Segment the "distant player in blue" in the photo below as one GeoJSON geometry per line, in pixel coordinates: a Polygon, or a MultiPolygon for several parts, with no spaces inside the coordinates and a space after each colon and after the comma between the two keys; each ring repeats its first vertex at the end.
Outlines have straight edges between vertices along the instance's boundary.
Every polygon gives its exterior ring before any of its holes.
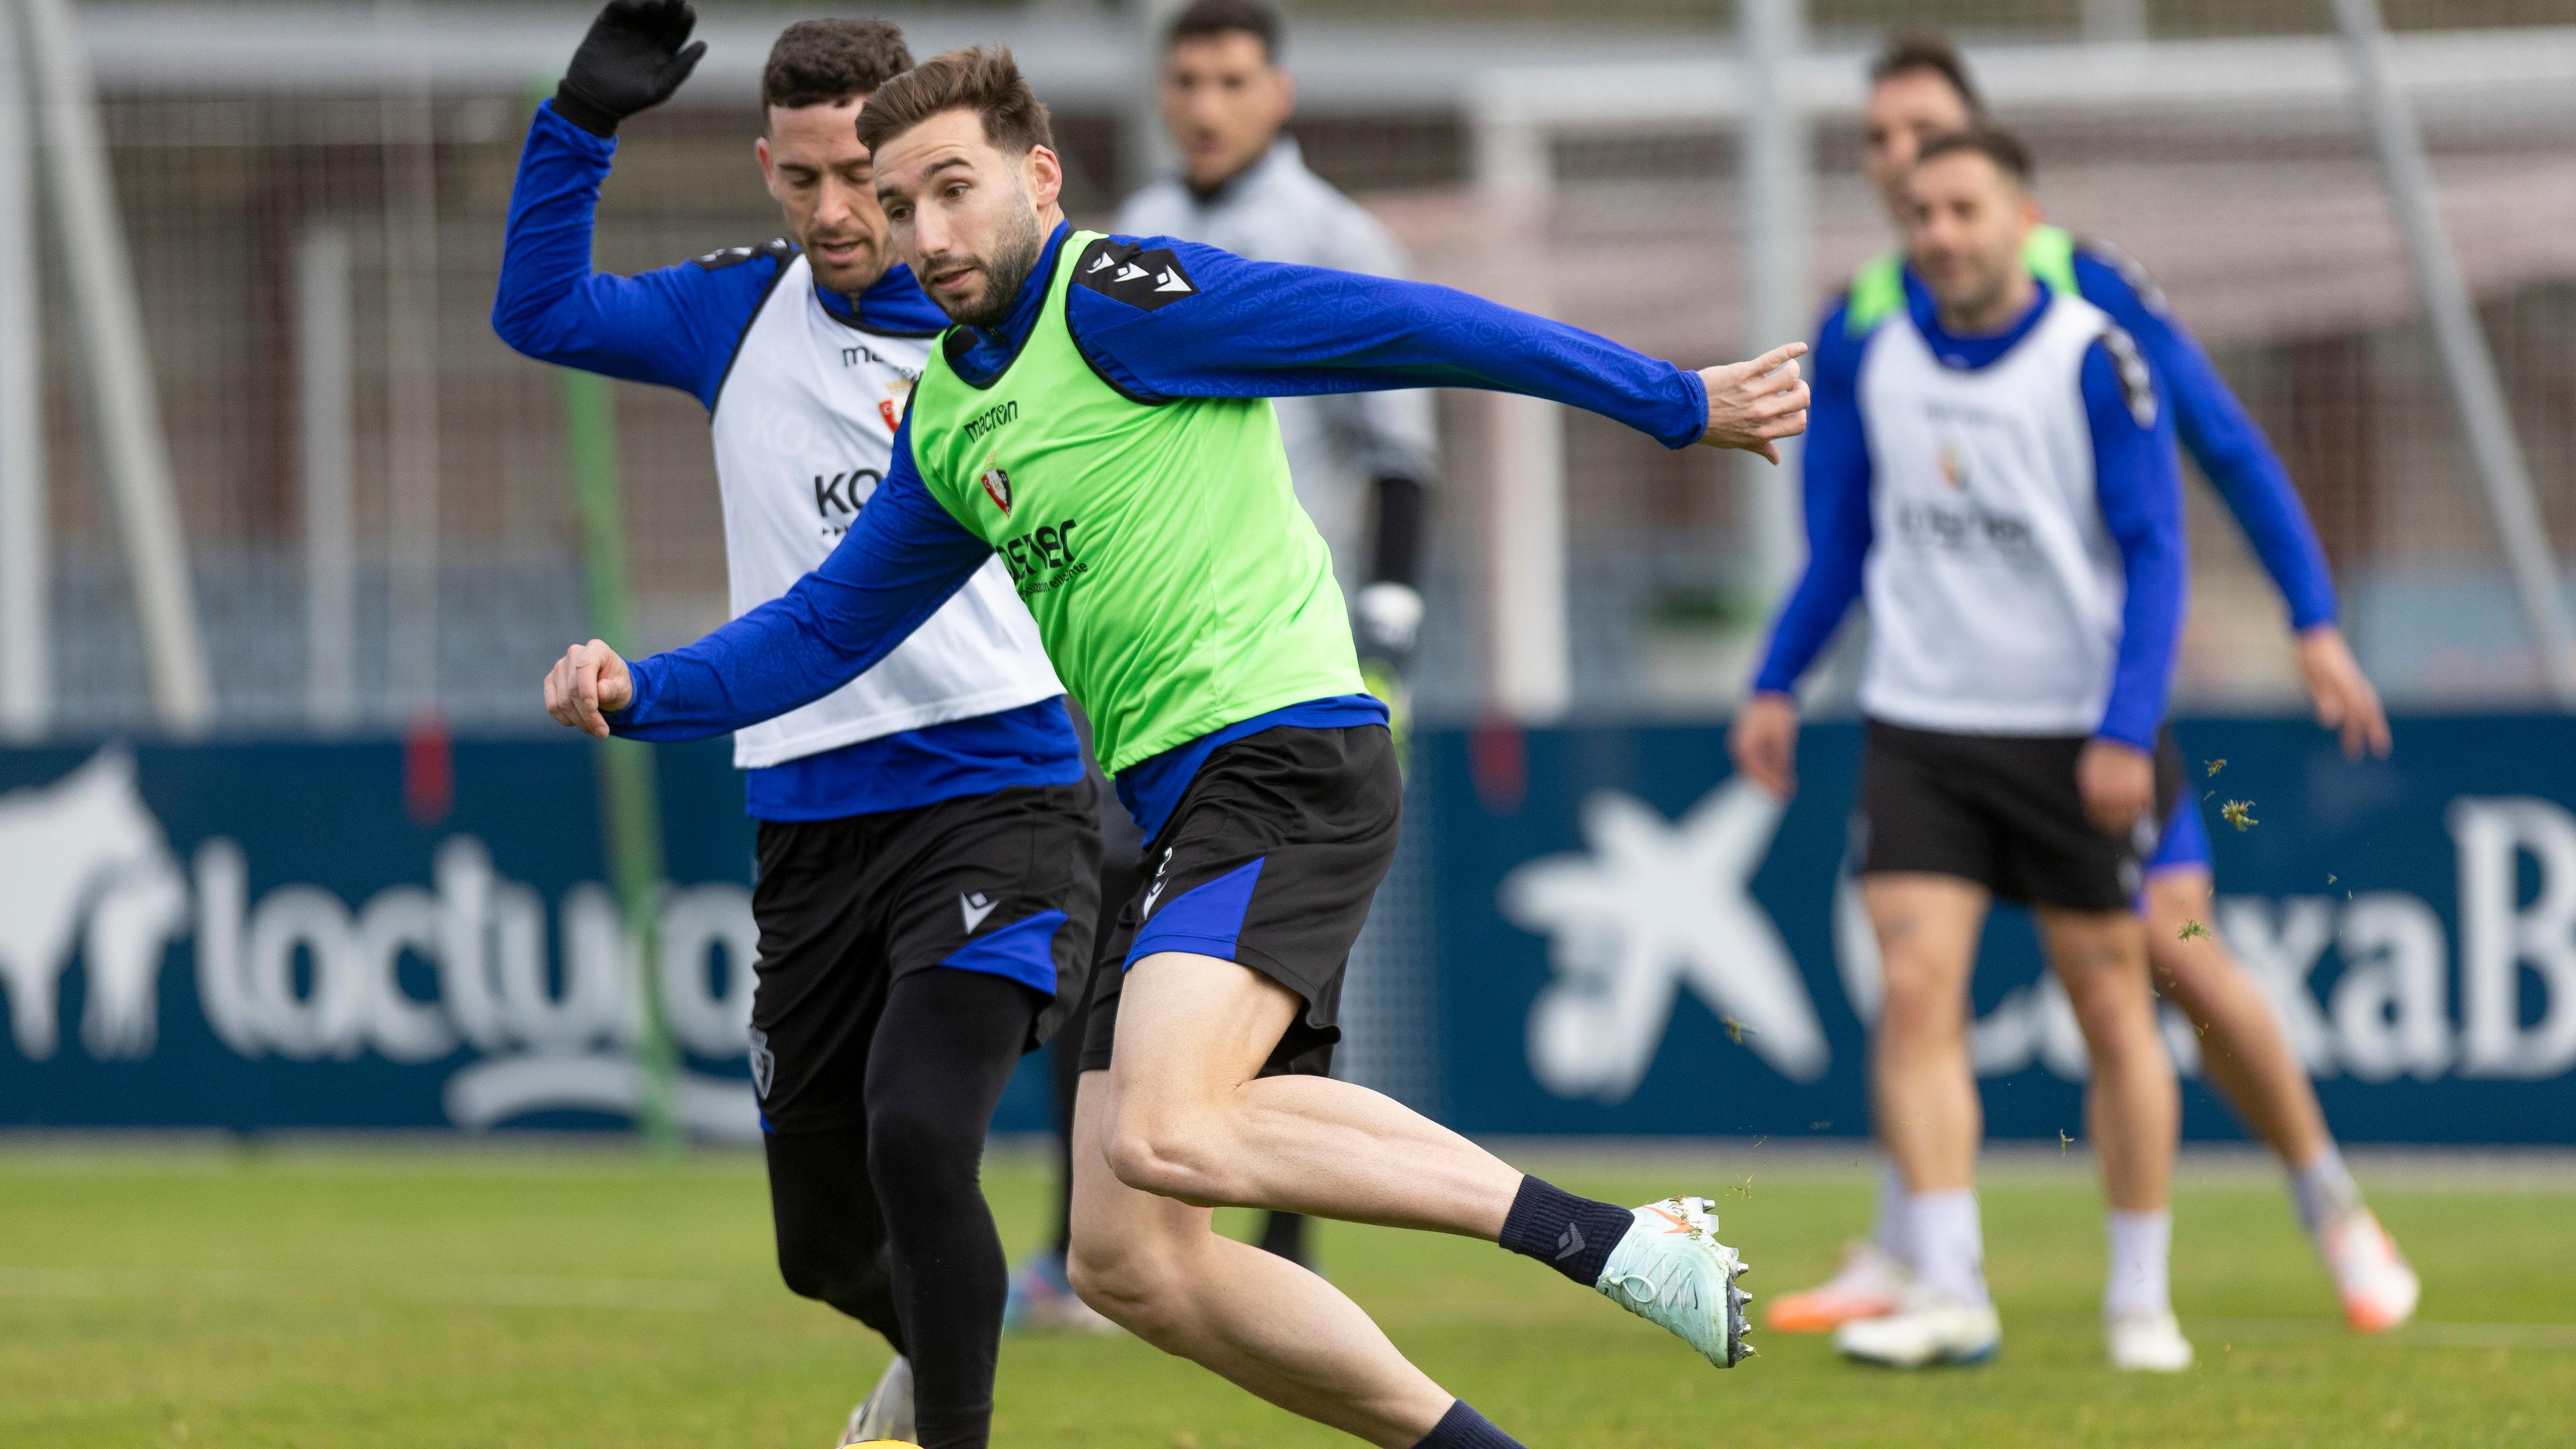
{"type": "MultiPolygon", "coordinates": [[[[979,1188],[979,1158],[995,1104],[1019,1057],[1058,1029],[1088,980],[1098,892],[1097,797],[1056,676],[1003,565],[990,559],[868,676],[734,735],[759,842],[753,909],[760,940],[750,1037],[781,1269],[789,1286],[877,1328],[899,1355],[844,1430],[847,1440],[903,1439],[936,1449],[982,1449],[988,1434],[1007,1263],[979,1188]]],[[[914,64],[898,29],[878,20],[803,21],[777,40],[762,75],[763,131],[753,148],[789,236],[625,278],[591,271],[594,213],[622,119],[669,97],[705,48],[687,43],[694,17],[678,0],[617,0],[603,11],[530,130],[512,199],[493,324],[510,346],[537,359],[688,392],[708,408],[734,612],[742,614],[783,594],[876,507],[906,400],[946,319],[896,263],[855,119],[872,92],[914,64]]]]}
{"type": "MultiPolygon", "coordinates": [[[[2298,1215],[2335,1279],[2348,1322],[2366,1333],[2395,1328],[2412,1316],[2417,1278],[2368,1209],[2340,1158],[2312,1087],[2254,978],[2214,933],[2208,838],[2195,791],[2187,793],[2148,866],[2142,901],[2157,984],[2198,1026],[2207,1075],[2287,1167],[2298,1215]]],[[[2378,695],[2357,665],[2338,626],[2336,593],[2314,530],[2278,456],[2140,267],[2106,245],[2042,226],[2026,259],[2035,273],[2101,307],[2137,341],[2171,402],[2181,442],[2233,513],[2287,603],[2302,676],[2322,725],[2339,732],[2348,755],[2387,754],[2391,735],[2378,695]]],[[[1985,107],[1961,56],[1944,38],[1911,34],[1894,40],[1873,63],[1866,117],[1867,166],[1899,224],[1903,180],[1926,140],[1984,121],[1985,107]]],[[[1770,1324],[1786,1331],[1824,1331],[1851,1317],[1886,1311],[1906,1286],[1895,1190],[1883,1183],[1876,1241],[1855,1248],[1842,1273],[1825,1286],[1773,1300],[1770,1324]]],[[[1906,302],[1901,263],[1893,253],[1869,263],[1855,279],[1844,326],[1861,328],[1906,302]]]]}
{"type": "Polygon", "coordinates": [[[2157,1031],[2144,932],[2131,903],[2182,782],[2180,759],[2162,725],[2187,576],[2171,415],[2134,340],[2099,307],[2030,275],[2020,258],[2039,217],[2026,151],[2008,135],[1981,128],[1933,139],[1906,180],[1908,273],[1920,280],[1902,309],[1859,332],[1839,306],[1820,337],[1805,470],[1809,562],[1784,607],[1730,744],[1744,774],[1784,796],[1793,788],[1798,684],[1855,600],[1865,600],[1872,628],[1860,697],[1867,724],[1852,830],[1854,868],[1879,946],[1886,986],[1869,1053],[1874,1127],[1905,1181],[1901,1217],[1918,1283],[1890,1312],[1841,1324],[1836,1347],[1855,1359],[1901,1368],[1985,1361],[2000,1345],[1972,1183],[1981,1129],[1965,1014],[1979,936],[1992,899],[2028,903],[2094,1065],[2092,1137],[2115,1212],[2106,1333],[2115,1367],[2178,1370],[2192,1359],[2165,1294],[2168,1193],[2179,1117],[2174,1069],[2157,1031]]]}

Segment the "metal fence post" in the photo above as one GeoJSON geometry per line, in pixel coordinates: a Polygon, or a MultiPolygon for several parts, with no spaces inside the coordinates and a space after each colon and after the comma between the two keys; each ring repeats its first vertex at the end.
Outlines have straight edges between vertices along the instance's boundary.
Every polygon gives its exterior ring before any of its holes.
{"type": "Polygon", "coordinates": [[[2571,627],[2559,573],[2495,364],[2438,208],[2438,199],[2416,117],[2392,78],[2387,38],[2377,0],[2334,0],[2334,11],[2393,210],[2407,247],[2456,408],[2514,583],[2545,686],[2560,707],[2576,707],[2576,630],[2571,627]]]}
{"type": "Polygon", "coordinates": [[[34,134],[15,22],[0,12],[0,738],[32,738],[46,731],[52,711],[48,616],[51,577],[42,410],[40,297],[32,157],[34,134]]]}
{"type": "MultiPolygon", "coordinates": [[[[1813,239],[1811,130],[1799,84],[1799,66],[1807,45],[1805,0],[1741,0],[1742,70],[1745,85],[1743,191],[1747,333],[1736,350],[1747,357],[1808,334],[1815,297],[1811,258],[1813,239]]],[[[1775,467],[1752,453],[1741,455],[1738,472],[1746,492],[1746,517],[1755,587],[1767,601],[1787,589],[1803,555],[1796,439],[1781,444],[1782,463],[1775,467]]]]}
{"type": "Polygon", "coordinates": [[[156,714],[161,725],[176,735],[196,735],[212,723],[214,703],[177,499],[125,234],[110,187],[111,173],[90,73],[65,0],[24,0],[28,47],[40,106],[51,207],[66,269],[100,459],[125,539],[156,714]]]}
{"type": "Polygon", "coordinates": [[[348,730],[357,719],[355,612],[357,603],[354,480],[352,248],[345,230],[321,223],[305,233],[296,254],[296,324],[305,574],[308,722],[320,733],[348,730]]]}

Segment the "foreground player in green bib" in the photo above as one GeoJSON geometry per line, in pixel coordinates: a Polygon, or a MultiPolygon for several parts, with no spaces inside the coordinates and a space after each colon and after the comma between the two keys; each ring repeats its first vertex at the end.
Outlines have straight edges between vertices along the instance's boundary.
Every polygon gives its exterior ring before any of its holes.
{"type": "Polygon", "coordinates": [[[628,665],[597,641],[571,650],[546,682],[550,713],[589,732],[668,741],[733,730],[823,694],[874,665],[996,551],[1005,558],[1057,670],[1095,723],[1097,750],[1146,834],[1149,876],[1098,961],[1076,1124],[1072,1272],[1083,1298],[1152,1343],[1205,1365],[1273,1403],[1390,1449],[1497,1449],[1517,1443],[1409,1364],[1356,1305],[1307,1269],[1212,1232],[1215,1205],[1254,1206],[1479,1237],[1541,1260],[1677,1334],[1721,1367],[1746,1354],[1738,1260],[1704,1200],[1677,1196],[1637,1210],[1581,1198],[1523,1173],[1391,1100],[1313,1070],[1336,1036],[1342,967],[1395,846],[1401,788],[1383,707],[1364,690],[1327,548],[1294,500],[1268,396],[1466,385],[1545,396],[1626,422],[1676,448],[1698,443],[1763,451],[1805,426],[1797,343],[1750,362],[1693,373],[1575,330],[1442,288],[1241,259],[1200,245],[1075,233],[1063,223],[1046,115],[1004,51],[961,51],[934,59],[879,89],[859,120],[898,253],[953,320],[914,393],[888,475],[825,566],[696,645],[628,665]]]}

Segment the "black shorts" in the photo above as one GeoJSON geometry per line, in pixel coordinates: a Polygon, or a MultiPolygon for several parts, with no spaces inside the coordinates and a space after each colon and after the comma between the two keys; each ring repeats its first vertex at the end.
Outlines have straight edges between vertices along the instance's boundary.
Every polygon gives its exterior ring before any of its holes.
{"type": "Polygon", "coordinates": [[[862,1121],[867,1050],[893,980],[913,972],[941,968],[983,971],[1017,980],[1047,999],[1025,1047],[1034,1048],[1055,1032],[1085,990],[1097,916],[1100,849],[1095,787],[1087,780],[1067,786],[1017,788],[941,801],[916,808],[810,822],[760,822],[753,908],[760,943],[750,1038],[753,1073],[765,1121],[772,1131],[816,1131],[862,1121]]]}
{"type": "Polygon", "coordinates": [[[2160,735],[2155,764],[2157,806],[2125,838],[2104,834],[2087,820],[2077,781],[2077,761],[2086,736],[1994,736],[1925,731],[1871,719],[1866,726],[1858,799],[1852,826],[1853,869],[1859,874],[1928,873],[1968,879],[2006,900],[2086,911],[2128,910],[2182,785],[2182,760],[2168,730],[2160,735]]]}
{"type": "Polygon", "coordinates": [[[1145,880],[1102,938],[1081,1059],[1083,1071],[1110,1066],[1125,968],[1145,955],[1174,950],[1235,961],[1293,990],[1306,1005],[1276,1046],[1262,1074],[1325,1074],[1336,1040],[1342,983],[1350,952],[1395,852],[1401,811],[1402,777],[1389,730],[1375,724],[1341,728],[1278,727],[1226,744],[1209,754],[1159,833],[1145,847],[1145,880]]]}

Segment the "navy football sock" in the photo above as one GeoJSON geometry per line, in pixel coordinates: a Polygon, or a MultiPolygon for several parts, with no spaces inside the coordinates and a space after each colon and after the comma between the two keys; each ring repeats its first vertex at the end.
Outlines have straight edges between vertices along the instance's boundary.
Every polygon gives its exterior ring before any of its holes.
{"type": "Polygon", "coordinates": [[[1613,1248],[1634,1222],[1630,1209],[1570,1194],[1534,1176],[1524,1176],[1498,1240],[1501,1247],[1549,1264],[1583,1287],[1595,1286],[1613,1248]]]}
{"type": "Polygon", "coordinates": [[[1496,1427],[1461,1399],[1455,1401],[1437,1425],[1416,1445],[1414,1449],[1524,1449],[1521,1443],[1496,1427]]]}

